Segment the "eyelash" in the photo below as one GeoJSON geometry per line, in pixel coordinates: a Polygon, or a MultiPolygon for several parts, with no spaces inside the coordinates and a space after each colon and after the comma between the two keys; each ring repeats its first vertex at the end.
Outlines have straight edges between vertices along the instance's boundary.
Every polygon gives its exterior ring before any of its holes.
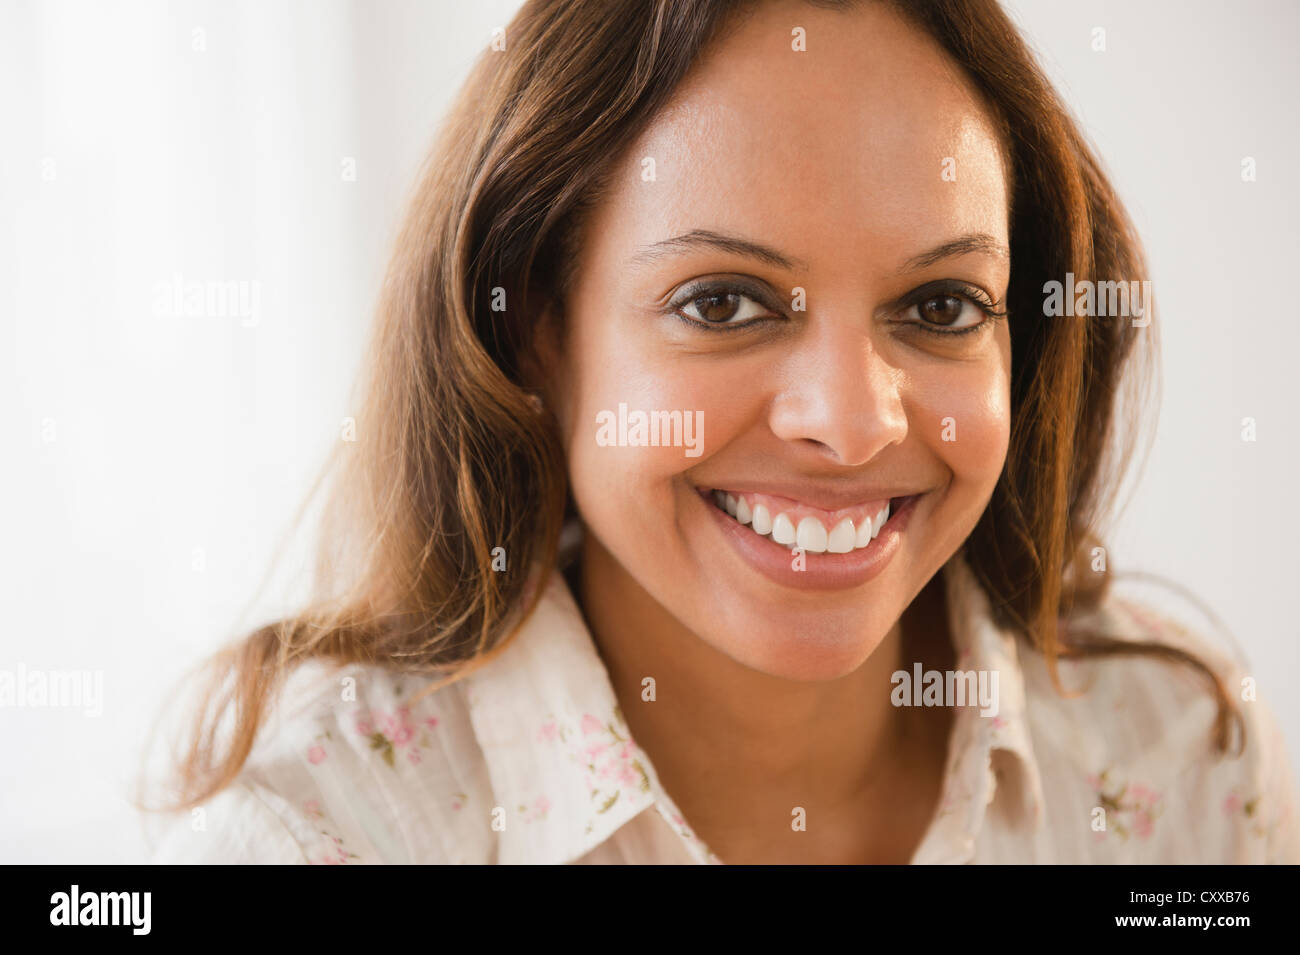
{"type": "MultiPolygon", "coordinates": [[[[939,296],[950,295],[967,301],[985,314],[986,320],[962,329],[947,330],[943,327],[922,321],[912,321],[904,323],[941,337],[964,335],[983,329],[990,321],[1007,316],[1007,311],[999,309],[981,289],[963,282],[950,280],[942,280],[926,284],[912,291],[899,302],[900,310],[911,309],[939,296]]],[[[763,294],[748,285],[731,282],[703,282],[690,287],[669,306],[672,314],[689,326],[712,332],[735,332],[782,319],[769,316],[734,324],[717,324],[701,322],[681,314],[681,310],[701,299],[719,295],[738,295],[765,307],[769,307],[763,294]]]]}
{"type": "Polygon", "coordinates": [[[925,285],[908,295],[902,304],[905,309],[917,307],[926,301],[939,297],[949,295],[965,300],[985,314],[985,320],[965,328],[949,330],[944,327],[921,321],[907,323],[937,336],[949,336],[962,335],[975,332],[984,328],[992,321],[1007,316],[1006,310],[999,310],[994,302],[981,289],[960,281],[945,280],[925,285]]]}

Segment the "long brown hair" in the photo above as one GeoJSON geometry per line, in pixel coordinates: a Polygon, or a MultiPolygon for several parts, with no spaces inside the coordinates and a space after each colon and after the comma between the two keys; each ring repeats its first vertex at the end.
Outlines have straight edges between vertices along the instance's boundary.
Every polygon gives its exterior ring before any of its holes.
{"type": "MultiPolygon", "coordinates": [[[[392,259],[364,368],[354,441],[340,441],[323,474],[334,479],[323,522],[314,601],[298,615],[263,626],[205,663],[206,687],[177,768],[170,808],[192,808],[233,782],[245,763],[285,676],[303,660],[386,665],[440,676],[427,690],[458,679],[500,652],[532,607],[541,568],[552,568],[569,495],[556,421],[533,401],[524,384],[533,325],[547,304],[561,314],[586,211],[599,199],[609,163],[652,119],[705,47],[752,5],[738,0],[528,0],[505,30],[505,50],[485,49],[438,135],[392,259]]],[[[1098,161],[996,0],[896,0],[891,5],[944,48],[985,98],[1009,149],[1012,183],[1010,324],[1013,353],[1012,432],[1007,464],[988,507],[964,547],[997,617],[1044,654],[1059,692],[1058,656],[1148,654],[1194,667],[1220,703],[1214,745],[1226,752],[1234,720],[1244,743],[1244,725],[1220,678],[1205,662],[1177,647],[1061,628],[1061,621],[1101,603],[1113,576],[1089,566],[1124,466],[1136,445],[1142,388],[1153,379],[1156,326],[1138,327],[1125,318],[1043,318],[1043,285],[1050,280],[1137,280],[1147,277],[1139,241],[1098,161]],[[1126,407],[1121,396],[1136,381],[1139,401],[1126,407]]],[[[808,0],[821,7],[850,8],[855,0],[808,0]]]]}

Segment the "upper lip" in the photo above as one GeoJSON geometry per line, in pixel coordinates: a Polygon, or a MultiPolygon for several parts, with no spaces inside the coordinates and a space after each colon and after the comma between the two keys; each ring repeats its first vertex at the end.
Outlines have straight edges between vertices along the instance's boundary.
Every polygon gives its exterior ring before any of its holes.
{"type": "Polygon", "coordinates": [[[830,487],[804,483],[765,482],[752,483],[741,480],[733,483],[719,483],[700,489],[709,491],[718,490],[734,494],[748,492],[783,497],[810,507],[827,511],[834,511],[872,502],[901,498],[924,493],[926,489],[877,486],[830,487]]]}

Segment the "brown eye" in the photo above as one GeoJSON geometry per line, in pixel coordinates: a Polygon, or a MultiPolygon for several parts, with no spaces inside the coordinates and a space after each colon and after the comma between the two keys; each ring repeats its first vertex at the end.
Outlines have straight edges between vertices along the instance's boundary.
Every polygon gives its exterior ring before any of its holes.
{"type": "Polygon", "coordinates": [[[935,295],[932,290],[921,289],[905,313],[914,319],[909,324],[934,335],[950,336],[975,331],[986,326],[992,318],[1003,316],[1005,312],[998,312],[992,304],[987,304],[970,294],[954,291],[940,290],[935,295]]]}
{"type": "Polygon", "coordinates": [[[966,303],[964,299],[951,295],[938,295],[930,298],[920,303],[919,308],[921,318],[928,323],[944,326],[952,325],[960,319],[966,303]]]}
{"type": "Polygon", "coordinates": [[[733,328],[751,325],[770,316],[769,312],[751,295],[737,289],[719,288],[715,290],[705,290],[688,298],[676,311],[689,322],[707,327],[720,327],[733,328]]]}
{"type": "Polygon", "coordinates": [[[712,324],[721,324],[730,320],[735,314],[741,300],[742,296],[729,293],[715,293],[696,299],[690,304],[694,305],[697,313],[702,321],[712,324]]]}

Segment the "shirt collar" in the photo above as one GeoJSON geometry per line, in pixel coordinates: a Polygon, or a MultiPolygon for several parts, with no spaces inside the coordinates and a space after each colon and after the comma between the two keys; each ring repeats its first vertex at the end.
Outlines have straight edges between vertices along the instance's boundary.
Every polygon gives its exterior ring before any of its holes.
{"type": "MultiPolygon", "coordinates": [[[[683,838],[689,853],[700,862],[718,861],[694,835],[660,784],[650,760],[631,738],[604,665],[559,567],[551,572],[538,606],[511,640],[509,649],[465,677],[465,690],[472,726],[484,755],[498,807],[494,807],[494,823],[499,829],[499,864],[562,864],[578,860],[651,805],[683,838]]],[[[1042,824],[1042,788],[1026,722],[1024,682],[1015,634],[994,624],[987,597],[960,554],[943,568],[948,611],[958,669],[998,672],[998,713],[982,717],[978,706],[956,707],[940,804],[934,823],[914,855],[913,862],[968,861],[989,805],[999,798],[1016,817],[1042,824]]]]}
{"type": "Polygon", "coordinates": [[[606,670],[561,572],[552,571],[538,606],[512,639],[508,651],[470,674],[465,681],[471,721],[489,771],[493,791],[502,804],[495,808],[494,826],[499,826],[499,864],[562,864],[577,860],[654,802],[660,787],[647,757],[632,740],[606,670]]]}
{"type": "Polygon", "coordinates": [[[943,572],[949,622],[958,670],[998,673],[997,715],[982,715],[979,706],[958,706],[955,710],[943,787],[935,822],[912,861],[928,863],[970,861],[989,807],[995,803],[1011,817],[1036,828],[1043,824],[1043,796],[1041,778],[1032,747],[1027,718],[1024,675],[1019,660],[1019,642],[1014,631],[1000,627],[993,618],[988,597],[976,578],[960,552],[945,565],[943,572]]]}

